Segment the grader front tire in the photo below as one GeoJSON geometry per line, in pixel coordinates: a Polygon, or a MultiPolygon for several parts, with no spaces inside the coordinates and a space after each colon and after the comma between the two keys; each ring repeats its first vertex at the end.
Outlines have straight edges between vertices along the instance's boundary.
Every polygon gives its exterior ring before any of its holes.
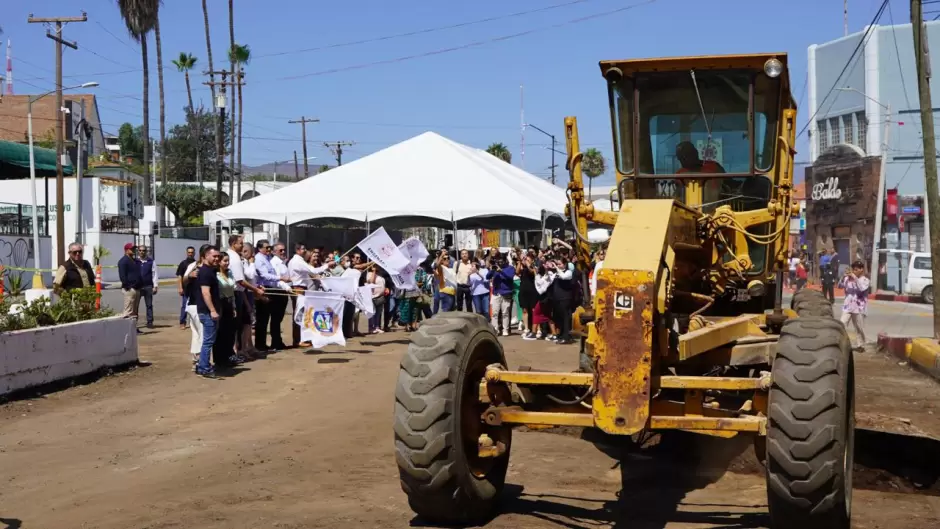
{"type": "Polygon", "coordinates": [[[769,396],[769,420],[767,440],[767,486],[771,525],[775,529],[846,529],[850,528],[852,488],[852,467],[854,455],[854,365],[848,339],[843,326],[832,318],[806,316],[787,321],[783,327],[772,369],[773,384],[769,396]]]}
{"type": "Polygon", "coordinates": [[[481,315],[459,312],[441,313],[425,322],[412,336],[408,350],[401,362],[396,392],[394,431],[396,455],[402,488],[413,511],[426,522],[445,524],[464,524],[485,521],[491,516],[505,482],[511,442],[511,430],[507,427],[487,427],[480,418],[487,405],[479,403],[479,385],[489,364],[506,364],[502,349],[493,330],[481,315]],[[495,442],[504,444],[506,450],[500,457],[478,458],[477,443],[481,433],[487,433],[495,442]]]}

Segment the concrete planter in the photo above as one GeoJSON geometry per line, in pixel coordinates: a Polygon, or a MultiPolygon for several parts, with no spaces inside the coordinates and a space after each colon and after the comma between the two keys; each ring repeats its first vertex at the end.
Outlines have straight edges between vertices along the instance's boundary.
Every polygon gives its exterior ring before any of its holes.
{"type": "Polygon", "coordinates": [[[103,367],[123,365],[138,362],[138,345],[135,321],[118,317],[100,319],[4,333],[0,333],[0,395],[93,372],[103,367]]]}

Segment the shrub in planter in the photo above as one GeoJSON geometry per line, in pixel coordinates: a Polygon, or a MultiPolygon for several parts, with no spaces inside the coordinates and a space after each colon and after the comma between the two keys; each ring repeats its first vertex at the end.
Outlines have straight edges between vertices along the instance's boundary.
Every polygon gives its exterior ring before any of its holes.
{"type": "Polygon", "coordinates": [[[6,298],[0,302],[0,332],[20,330],[103,318],[113,315],[113,311],[107,308],[97,309],[96,303],[100,296],[92,286],[88,288],[76,289],[61,292],[54,303],[47,298],[43,298],[24,305],[14,305],[10,299],[6,298]]]}

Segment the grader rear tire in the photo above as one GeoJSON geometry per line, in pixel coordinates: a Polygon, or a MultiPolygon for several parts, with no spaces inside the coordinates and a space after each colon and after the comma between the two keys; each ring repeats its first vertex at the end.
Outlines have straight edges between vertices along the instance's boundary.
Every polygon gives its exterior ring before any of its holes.
{"type": "Polygon", "coordinates": [[[769,419],[767,439],[767,486],[771,525],[775,529],[846,529],[850,528],[852,489],[852,467],[854,456],[854,366],[849,340],[841,323],[831,318],[806,316],[787,321],[782,329],[772,369],[773,384],[769,396],[769,419]]]}
{"type": "Polygon", "coordinates": [[[511,428],[487,426],[480,417],[488,405],[479,401],[479,385],[489,364],[507,365],[502,349],[493,330],[482,316],[463,312],[441,313],[426,321],[412,336],[408,350],[401,362],[396,391],[394,430],[395,446],[401,486],[413,511],[426,522],[441,524],[463,524],[484,522],[491,516],[505,482],[511,442],[511,428]],[[505,443],[505,453],[495,458],[479,458],[477,454],[479,435],[486,432],[495,442],[505,443]]]}
{"type": "Polygon", "coordinates": [[[832,303],[820,292],[808,289],[804,289],[794,294],[791,300],[791,308],[797,312],[798,316],[808,316],[827,317],[832,318],[833,314],[832,303]]]}

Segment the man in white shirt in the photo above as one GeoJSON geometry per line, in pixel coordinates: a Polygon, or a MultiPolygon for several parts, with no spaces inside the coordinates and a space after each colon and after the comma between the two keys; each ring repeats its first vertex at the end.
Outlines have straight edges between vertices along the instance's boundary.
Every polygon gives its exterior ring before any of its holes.
{"type": "Polygon", "coordinates": [[[269,260],[278,278],[277,288],[281,289],[284,293],[278,292],[277,294],[270,297],[271,313],[271,331],[272,349],[277,350],[286,349],[286,344],[282,341],[281,332],[281,324],[287,308],[288,300],[288,296],[291,291],[290,282],[290,278],[287,266],[285,262],[286,256],[286,246],[282,243],[276,243],[273,248],[274,252],[273,257],[269,260]]]}
{"type": "Polygon", "coordinates": [[[606,250],[602,248],[596,252],[596,263],[593,270],[590,286],[590,294],[592,299],[592,303],[596,295],[597,287],[598,273],[603,267],[604,261],[606,254],[606,250]]]}
{"type": "MultiPolygon", "coordinates": [[[[295,252],[287,264],[287,269],[292,292],[295,294],[292,298],[292,314],[296,312],[297,300],[299,296],[303,296],[305,291],[311,287],[312,276],[322,274],[336,264],[332,261],[320,267],[314,267],[307,263],[308,253],[304,244],[298,242],[295,246],[295,252]]],[[[307,342],[301,343],[300,339],[301,333],[301,328],[295,321],[292,325],[292,344],[294,347],[301,346],[309,346],[307,342]]],[[[277,264],[275,268],[277,271],[277,264]]]]}
{"type": "Polygon", "coordinates": [[[244,244],[242,235],[233,234],[228,237],[229,247],[226,252],[229,257],[229,268],[235,283],[235,305],[237,316],[237,327],[239,331],[236,336],[238,343],[238,351],[251,350],[253,345],[243,343],[241,328],[245,325],[251,325],[251,315],[247,313],[249,305],[246,296],[246,290],[253,292],[257,296],[261,297],[264,293],[262,288],[255,287],[245,280],[244,265],[241,254],[244,244]]]}

